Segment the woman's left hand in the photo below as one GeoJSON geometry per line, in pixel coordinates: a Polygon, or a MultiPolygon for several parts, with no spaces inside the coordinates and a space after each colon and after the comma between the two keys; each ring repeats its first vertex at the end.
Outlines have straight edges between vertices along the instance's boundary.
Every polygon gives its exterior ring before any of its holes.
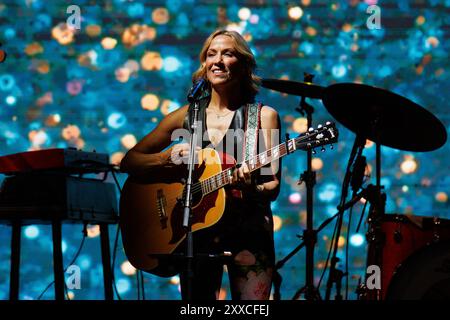
{"type": "Polygon", "coordinates": [[[235,186],[241,189],[246,189],[252,186],[252,180],[251,176],[250,171],[247,165],[244,163],[243,165],[238,168],[234,170],[231,182],[231,186],[235,186]]]}

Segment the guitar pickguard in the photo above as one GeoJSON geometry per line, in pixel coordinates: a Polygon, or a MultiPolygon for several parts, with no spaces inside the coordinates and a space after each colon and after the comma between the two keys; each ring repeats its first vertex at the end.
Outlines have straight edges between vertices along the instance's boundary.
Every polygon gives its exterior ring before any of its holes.
{"type": "MultiPolygon", "coordinates": [[[[199,223],[205,223],[207,213],[210,208],[214,207],[218,194],[217,192],[213,192],[204,196],[201,190],[193,193],[192,204],[192,215],[191,224],[193,225],[199,223]]],[[[185,231],[183,227],[184,207],[183,199],[180,198],[173,210],[170,221],[172,229],[172,237],[169,243],[174,244],[178,243],[185,235],[185,231]]],[[[194,184],[199,181],[198,179],[204,174],[206,167],[205,161],[202,161],[198,167],[194,171],[194,184]]]]}

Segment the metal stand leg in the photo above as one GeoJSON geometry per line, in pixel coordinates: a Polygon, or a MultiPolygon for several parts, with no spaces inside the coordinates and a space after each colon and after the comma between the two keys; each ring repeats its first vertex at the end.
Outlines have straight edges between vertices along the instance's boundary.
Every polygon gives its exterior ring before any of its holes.
{"type": "Polygon", "coordinates": [[[13,221],[12,227],[11,250],[11,258],[10,281],[10,291],[9,300],[18,300],[19,296],[19,281],[20,275],[19,275],[21,244],[21,221],[13,221]]]}
{"type": "Polygon", "coordinates": [[[62,230],[61,221],[54,220],[52,223],[53,252],[53,265],[54,269],[55,289],[55,300],[64,300],[64,271],[63,266],[62,247],[61,245],[62,241],[61,228],[62,230]]]}
{"type": "Polygon", "coordinates": [[[112,274],[111,267],[110,249],[109,244],[109,233],[107,224],[100,224],[101,251],[102,255],[103,270],[104,280],[104,284],[105,300],[113,300],[112,274]]]}

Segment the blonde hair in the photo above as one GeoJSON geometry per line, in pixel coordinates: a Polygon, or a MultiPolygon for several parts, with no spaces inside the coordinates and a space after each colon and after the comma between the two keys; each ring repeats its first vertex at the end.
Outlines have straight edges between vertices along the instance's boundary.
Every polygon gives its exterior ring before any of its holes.
{"type": "Polygon", "coordinates": [[[206,72],[207,73],[205,60],[206,61],[207,52],[214,38],[220,35],[230,36],[234,44],[234,48],[236,49],[238,58],[242,63],[243,68],[245,69],[243,82],[242,84],[244,97],[247,102],[252,102],[258,92],[261,79],[254,72],[256,68],[256,61],[252,52],[247,43],[239,33],[235,31],[221,30],[216,30],[206,39],[199,55],[200,67],[193,73],[192,78],[194,82],[202,78],[207,80],[206,72]]]}

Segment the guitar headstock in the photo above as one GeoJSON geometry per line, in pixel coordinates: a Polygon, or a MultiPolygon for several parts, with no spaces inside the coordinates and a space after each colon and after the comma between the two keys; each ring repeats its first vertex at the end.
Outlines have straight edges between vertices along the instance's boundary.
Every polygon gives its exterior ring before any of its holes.
{"type": "MultiPolygon", "coordinates": [[[[295,143],[296,149],[302,149],[304,150],[313,149],[320,146],[331,145],[331,149],[333,149],[332,143],[337,142],[338,138],[338,130],[333,122],[326,122],[325,125],[318,125],[316,129],[311,128],[306,132],[295,139],[295,143]]],[[[324,151],[324,148],[321,149],[324,151]]]]}

